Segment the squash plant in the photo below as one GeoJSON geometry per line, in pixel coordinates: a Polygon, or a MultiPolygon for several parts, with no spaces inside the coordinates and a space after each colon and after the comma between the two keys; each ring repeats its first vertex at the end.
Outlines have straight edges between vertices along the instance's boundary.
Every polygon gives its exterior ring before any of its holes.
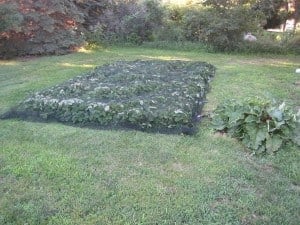
{"type": "Polygon", "coordinates": [[[295,114],[285,103],[279,105],[269,100],[256,97],[246,99],[242,102],[235,100],[228,100],[216,108],[212,116],[212,122],[213,128],[217,131],[228,133],[230,136],[238,139],[256,154],[260,154],[265,153],[272,154],[283,148],[286,143],[291,142],[297,143],[295,135],[296,128],[299,127],[299,115],[295,114]]]}

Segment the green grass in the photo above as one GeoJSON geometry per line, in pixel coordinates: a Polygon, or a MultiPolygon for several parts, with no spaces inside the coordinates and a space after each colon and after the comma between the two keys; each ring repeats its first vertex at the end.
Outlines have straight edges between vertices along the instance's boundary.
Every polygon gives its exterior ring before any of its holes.
{"type": "MultiPolygon", "coordinates": [[[[299,212],[300,208],[300,150],[293,146],[288,146],[276,155],[258,158],[251,156],[249,151],[234,139],[213,133],[208,120],[202,123],[198,134],[194,137],[175,135],[152,134],[133,131],[107,131],[78,128],[55,123],[38,123],[16,120],[0,120],[0,224],[57,224],[61,225],[66,224],[160,224],[277,224],[296,225],[300,220],[299,212]]],[[[294,84],[300,77],[293,72],[300,64],[300,56],[253,56],[214,54],[192,51],[167,50],[127,47],[114,47],[105,50],[61,56],[35,58],[27,61],[18,60],[0,61],[0,113],[4,112],[35,91],[52,86],[89,70],[93,67],[118,60],[153,59],[176,59],[206,61],[217,67],[217,73],[212,83],[212,87],[205,110],[210,111],[227,98],[241,99],[250,96],[267,96],[286,101],[296,109],[300,106],[300,87],[294,84]]]]}

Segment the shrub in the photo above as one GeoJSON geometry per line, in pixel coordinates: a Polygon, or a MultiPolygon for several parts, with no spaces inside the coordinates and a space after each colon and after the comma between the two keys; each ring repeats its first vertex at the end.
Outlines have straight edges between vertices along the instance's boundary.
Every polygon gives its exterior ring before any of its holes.
{"type": "Polygon", "coordinates": [[[192,8],[192,9],[186,11],[186,12],[183,17],[182,25],[184,32],[186,40],[193,41],[205,41],[205,40],[202,34],[203,30],[207,24],[209,19],[205,17],[207,16],[211,16],[204,13],[206,13],[204,9],[200,10],[196,8],[192,8]]]}
{"type": "Polygon", "coordinates": [[[236,138],[249,148],[256,154],[268,153],[271,154],[276,152],[283,148],[286,143],[295,142],[295,130],[297,125],[299,128],[299,115],[294,114],[290,108],[289,108],[283,103],[279,106],[267,100],[259,98],[249,98],[242,102],[239,102],[235,100],[229,100],[218,106],[216,110],[214,111],[212,119],[212,124],[215,130],[227,133],[231,136],[236,138]]]}
{"type": "Polygon", "coordinates": [[[222,51],[231,51],[235,50],[241,41],[244,33],[257,28],[257,19],[256,17],[249,8],[242,6],[237,6],[233,8],[229,8],[226,10],[221,10],[218,8],[205,8],[197,6],[182,7],[174,6],[168,8],[164,18],[162,28],[156,32],[155,39],[159,41],[183,41],[198,42],[206,45],[211,49],[222,51]]]}
{"type": "Polygon", "coordinates": [[[208,48],[200,42],[179,41],[154,41],[152,42],[146,42],[141,46],[148,48],[154,48],[170,50],[191,51],[204,51],[208,48]]]}
{"type": "Polygon", "coordinates": [[[113,64],[100,67],[82,76],[77,77],[65,83],[43,91],[38,92],[26,100],[18,106],[17,111],[11,112],[22,117],[35,117],[45,119],[54,119],[59,121],[77,124],[93,124],[101,127],[106,126],[119,126],[132,127],[140,129],[153,129],[161,131],[171,131],[180,129],[184,127],[192,129],[197,120],[203,106],[205,97],[209,87],[209,82],[214,74],[215,68],[210,64],[198,62],[168,61],[164,62],[160,61],[135,61],[133,62],[118,62],[113,64]]]}
{"type": "Polygon", "coordinates": [[[236,49],[236,51],[240,52],[249,53],[261,53],[280,54],[286,54],[288,51],[287,46],[278,41],[272,39],[268,37],[261,36],[257,36],[258,40],[257,41],[249,42],[248,41],[240,42],[236,49]]]}
{"type": "Polygon", "coordinates": [[[237,6],[237,7],[230,9],[221,12],[214,9],[211,9],[201,12],[201,17],[200,21],[204,24],[200,26],[203,28],[198,32],[201,39],[206,43],[210,45],[215,49],[219,51],[234,51],[242,40],[244,33],[251,30],[255,29],[257,22],[251,11],[246,8],[237,6]]]}
{"type": "Polygon", "coordinates": [[[299,54],[300,52],[300,35],[298,34],[288,33],[282,32],[284,33],[271,32],[267,31],[263,31],[256,34],[257,40],[258,41],[252,42],[241,42],[237,48],[236,51],[240,52],[251,53],[259,53],[282,54],[286,54],[290,53],[295,54],[299,54]]]}
{"type": "Polygon", "coordinates": [[[157,0],[131,0],[126,2],[120,1],[112,1],[106,5],[101,5],[101,13],[96,16],[93,20],[89,20],[87,25],[85,25],[88,31],[87,34],[87,41],[90,42],[106,43],[125,42],[129,42],[139,44],[145,41],[149,41],[153,39],[153,33],[162,24],[163,9],[157,0]]]}
{"type": "Polygon", "coordinates": [[[300,54],[300,34],[299,32],[297,33],[290,38],[287,43],[287,47],[290,53],[291,52],[296,54],[300,54]]]}
{"type": "Polygon", "coordinates": [[[154,35],[154,40],[157,41],[166,41],[175,42],[173,41],[180,42],[185,41],[184,28],[183,30],[182,21],[183,17],[186,11],[186,7],[180,7],[172,5],[170,5],[170,6],[166,8],[163,15],[162,26],[155,30],[154,35]]]}

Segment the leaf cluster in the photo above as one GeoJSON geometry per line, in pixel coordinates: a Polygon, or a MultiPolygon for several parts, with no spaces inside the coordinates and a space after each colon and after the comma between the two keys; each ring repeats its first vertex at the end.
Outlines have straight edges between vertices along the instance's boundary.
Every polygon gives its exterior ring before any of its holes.
{"type": "Polygon", "coordinates": [[[272,154],[283,148],[285,144],[292,142],[296,143],[295,132],[297,125],[299,128],[299,115],[294,114],[292,110],[284,103],[277,105],[268,100],[256,97],[257,98],[249,98],[242,102],[234,100],[229,100],[218,106],[213,114],[212,121],[213,128],[217,131],[228,133],[232,137],[236,138],[249,148],[256,154],[260,154],[265,153],[272,154]]]}
{"type": "Polygon", "coordinates": [[[53,119],[64,122],[68,122],[76,124],[91,124],[115,126],[124,126],[135,127],[141,129],[180,129],[182,126],[193,127],[204,104],[205,96],[209,89],[209,82],[213,76],[215,71],[215,67],[209,64],[201,62],[168,61],[164,62],[160,61],[145,61],[123,62],[120,61],[113,64],[105,65],[83,75],[70,80],[60,85],[36,93],[20,104],[18,110],[26,114],[35,115],[44,119],[53,119]]]}

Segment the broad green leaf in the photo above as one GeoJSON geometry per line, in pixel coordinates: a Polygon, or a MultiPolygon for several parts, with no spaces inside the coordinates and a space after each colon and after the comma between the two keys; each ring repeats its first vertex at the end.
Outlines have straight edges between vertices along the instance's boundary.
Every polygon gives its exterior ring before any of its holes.
{"type": "Polygon", "coordinates": [[[212,121],[212,125],[215,130],[221,131],[225,129],[226,125],[222,119],[218,116],[214,116],[212,121]]]}
{"type": "Polygon", "coordinates": [[[250,123],[259,121],[259,118],[257,116],[253,115],[248,115],[245,120],[245,123],[250,123]]]}
{"type": "Polygon", "coordinates": [[[263,141],[265,141],[267,134],[267,132],[263,129],[258,129],[256,135],[254,147],[256,149],[260,148],[258,147],[261,146],[263,141]]]}
{"type": "Polygon", "coordinates": [[[271,110],[268,112],[269,114],[272,118],[277,120],[278,121],[282,121],[283,119],[283,113],[280,109],[274,108],[276,109],[271,110]]]}
{"type": "Polygon", "coordinates": [[[258,98],[254,98],[254,100],[248,99],[243,102],[238,102],[234,100],[225,102],[224,104],[217,107],[221,110],[218,113],[219,118],[222,122],[222,128],[227,131],[230,136],[237,138],[243,142],[248,147],[258,154],[268,151],[270,153],[277,151],[282,147],[282,143],[288,141],[292,141],[296,143],[300,143],[295,139],[300,139],[295,130],[297,126],[297,116],[283,104],[276,106],[274,101],[273,104],[269,101],[258,98]]]}
{"type": "Polygon", "coordinates": [[[266,149],[268,153],[273,153],[279,150],[279,149],[282,145],[283,141],[281,137],[277,135],[274,135],[267,138],[266,143],[266,149]]]}
{"type": "Polygon", "coordinates": [[[254,154],[259,155],[260,155],[266,152],[266,148],[265,145],[262,145],[260,146],[256,149],[252,149],[254,150],[254,154]]]}
{"type": "Polygon", "coordinates": [[[284,101],[278,108],[280,111],[284,111],[286,105],[284,101]]]}
{"type": "Polygon", "coordinates": [[[276,129],[280,129],[285,123],[286,125],[286,122],[284,120],[279,122],[275,121],[274,120],[275,126],[276,129]]]}
{"type": "Polygon", "coordinates": [[[228,115],[229,117],[228,123],[231,124],[233,124],[237,122],[239,120],[244,118],[244,115],[240,112],[232,112],[228,115]]]}

